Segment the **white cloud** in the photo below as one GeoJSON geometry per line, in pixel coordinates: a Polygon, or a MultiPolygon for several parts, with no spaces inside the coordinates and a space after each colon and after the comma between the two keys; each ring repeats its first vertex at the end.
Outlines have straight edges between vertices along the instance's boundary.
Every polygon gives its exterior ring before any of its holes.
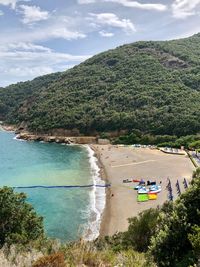
{"type": "Polygon", "coordinates": [[[13,31],[13,34],[8,35],[5,31],[5,33],[1,32],[1,42],[4,43],[18,43],[22,42],[25,43],[30,42],[34,43],[40,41],[47,41],[53,39],[75,40],[80,39],[86,38],[88,36],[84,33],[80,32],[76,30],[79,26],[79,24],[76,24],[76,20],[74,20],[70,17],[62,16],[51,16],[49,20],[47,20],[44,24],[40,25],[38,24],[34,25],[31,30],[26,28],[24,28],[13,31]]]}
{"type": "Polygon", "coordinates": [[[4,86],[12,82],[15,82],[21,80],[26,80],[31,79],[37,76],[58,71],[64,71],[68,67],[73,66],[85,60],[91,56],[89,55],[74,55],[56,52],[49,48],[44,46],[38,45],[31,43],[24,43],[15,43],[4,45],[0,45],[0,59],[1,63],[0,70],[0,79],[1,83],[0,86],[4,86]]]}
{"type": "Polygon", "coordinates": [[[94,3],[97,1],[93,0],[78,0],[78,4],[87,4],[94,3]]]}
{"type": "Polygon", "coordinates": [[[31,67],[33,68],[27,67],[13,67],[4,70],[4,74],[8,75],[17,76],[19,78],[27,77],[35,77],[47,74],[53,73],[53,69],[51,67],[45,66],[38,66],[36,67],[31,67]]]}
{"type": "Polygon", "coordinates": [[[94,27],[104,26],[108,26],[121,29],[127,33],[129,34],[135,32],[136,30],[134,24],[128,19],[120,19],[116,14],[112,13],[102,13],[98,14],[90,13],[90,18],[88,18],[92,23],[91,25],[94,27]]]}
{"type": "Polygon", "coordinates": [[[17,1],[18,0],[0,0],[0,5],[11,6],[11,8],[15,9],[17,1]]]}
{"type": "Polygon", "coordinates": [[[4,15],[3,11],[0,10],[0,16],[4,15]]]}
{"type": "Polygon", "coordinates": [[[47,20],[49,17],[49,13],[50,12],[41,10],[41,8],[37,6],[34,6],[20,5],[20,13],[24,14],[23,15],[22,23],[23,22],[25,24],[29,24],[43,20],[47,20]]]}
{"type": "Polygon", "coordinates": [[[167,6],[163,4],[157,3],[141,3],[137,1],[127,0],[93,0],[78,0],[78,3],[81,4],[87,4],[103,2],[111,2],[123,5],[123,6],[128,7],[141,9],[148,10],[163,11],[167,10],[167,6]]]}
{"type": "Polygon", "coordinates": [[[100,36],[105,37],[113,37],[114,35],[115,34],[111,32],[107,32],[102,30],[103,31],[99,31],[100,36]]]}
{"type": "Polygon", "coordinates": [[[36,51],[47,52],[51,52],[51,49],[50,48],[39,45],[37,45],[30,43],[26,43],[20,42],[18,43],[10,43],[6,45],[8,46],[4,47],[1,48],[4,48],[7,52],[7,50],[22,51],[36,51]]]}
{"type": "Polygon", "coordinates": [[[38,61],[48,62],[55,63],[59,63],[60,61],[64,61],[66,65],[66,61],[78,62],[86,59],[89,57],[88,55],[84,56],[79,56],[56,52],[47,47],[30,43],[12,43],[14,44],[9,44],[6,46],[0,46],[0,58],[2,61],[5,60],[8,62],[11,61],[19,61],[26,62],[26,61],[30,63],[35,60],[37,61],[33,62],[38,65],[38,61]]]}
{"type": "Polygon", "coordinates": [[[106,2],[112,2],[120,4],[126,7],[129,7],[143,9],[148,10],[165,11],[167,8],[167,6],[162,4],[156,3],[158,4],[148,3],[141,3],[137,1],[127,0],[103,0],[106,2]]]}
{"type": "Polygon", "coordinates": [[[59,27],[61,28],[57,28],[50,30],[52,29],[48,29],[51,31],[48,33],[46,33],[46,37],[47,39],[50,38],[62,38],[68,40],[74,39],[85,38],[86,36],[85,34],[81,33],[80,33],[77,31],[71,31],[64,27],[59,27]]]}
{"type": "Polygon", "coordinates": [[[196,9],[200,4],[200,0],[174,0],[174,3],[172,5],[172,9],[173,17],[180,19],[184,19],[188,17],[196,14],[196,9]]]}

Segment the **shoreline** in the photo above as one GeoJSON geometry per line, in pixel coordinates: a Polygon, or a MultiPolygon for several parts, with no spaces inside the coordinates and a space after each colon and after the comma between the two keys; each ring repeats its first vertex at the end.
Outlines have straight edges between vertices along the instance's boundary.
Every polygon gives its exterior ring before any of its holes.
{"type": "MultiPolygon", "coordinates": [[[[105,191],[105,205],[103,211],[101,215],[100,224],[99,237],[105,236],[106,230],[107,221],[110,216],[110,210],[109,199],[111,195],[111,189],[109,186],[105,191]]],[[[94,156],[98,159],[97,164],[100,170],[100,176],[102,180],[104,180],[105,183],[109,183],[109,181],[107,173],[105,167],[102,162],[100,152],[94,145],[89,145],[92,150],[94,151],[94,156]]]]}
{"type": "Polygon", "coordinates": [[[104,210],[106,202],[106,188],[104,187],[106,183],[102,176],[101,170],[97,156],[95,152],[90,145],[83,145],[83,147],[87,149],[88,154],[91,172],[92,179],[94,185],[102,185],[103,187],[98,188],[100,187],[93,186],[92,191],[90,192],[90,196],[89,217],[89,223],[86,230],[85,234],[83,234],[83,238],[88,241],[90,241],[94,240],[99,237],[100,233],[101,221],[102,214],[104,210]]]}

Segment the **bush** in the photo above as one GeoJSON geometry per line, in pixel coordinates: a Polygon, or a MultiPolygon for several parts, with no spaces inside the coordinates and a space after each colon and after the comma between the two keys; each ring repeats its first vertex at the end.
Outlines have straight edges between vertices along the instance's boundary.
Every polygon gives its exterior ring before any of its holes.
{"type": "Polygon", "coordinates": [[[33,267],[63,267],[67,266],[65,264],[64,254],[60,252],[59,252],[57,253],[56,253],[46,256],[39,258],[33,265],[33,267]]]}
{"type": "Polygon", "coordinates": [[[30,242],[39,238],[43,237],[44,233],[43,226],[43,219],[37,215],[33,208],[30,204],[26,203],[26,195],[23,193],[17,193],[13,191],[13,189],[6,187],[0,189],[0,244],[1,248],[6,242],[9,245],[16,243],[21,244],[26,244],[30,242]]]}
{"type": "Polygon", "coordinates": [[[199,248],[199,242],[198,238],[199,232],[197,226],[200,227],[200,178],[198,174],[196,179],[193,180],[191,186],[187,190],[175,203],[170,205],[170,208],[163,209],[159,217],[157,228],[155,234],[151,239],[151,243],[149,252],[153,256],[155,261],[159,267],[173,266],[174,267],[187,267],[192,264],[196,263],[197,257],[196,248],[199,248]],[[197,236],[194,239],[194,229],[197,236]]]}
{"type": "Polygon", "coordinates": [[[129,224],[128,231],[127,231],[123,234],[122,243],[125,247],[131,247],[136,250],[140,252],[146,252],[150,243],[151,238],[154,234],[156,229],[157,221],[159,213],[159,209],[149,209],[140,213],[138,217],[136,217],[129,219],[129,224]]]}

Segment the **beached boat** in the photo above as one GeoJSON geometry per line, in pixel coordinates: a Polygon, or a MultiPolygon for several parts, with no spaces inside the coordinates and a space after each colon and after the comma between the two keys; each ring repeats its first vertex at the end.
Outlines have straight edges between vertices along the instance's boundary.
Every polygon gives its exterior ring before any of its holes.
{"type": "Polygon", "coordinates": [[[145,194],[149,192],[149,189],[145,188],[147,187],[143,187],[138,190],[138,194],[145,194]]]}
{"type": "Polygon", "coordinates": [[[157,193],[161,192],[162,189],[161,186],[157,185],[154,185],[149,188],[149,192],[153,193],[157,193]]]}
{"type": "Polygon", "coordinates": [[[138,185],[133,188],[136,190],[138,190],[144,187],[140,185],[138,185]]]}

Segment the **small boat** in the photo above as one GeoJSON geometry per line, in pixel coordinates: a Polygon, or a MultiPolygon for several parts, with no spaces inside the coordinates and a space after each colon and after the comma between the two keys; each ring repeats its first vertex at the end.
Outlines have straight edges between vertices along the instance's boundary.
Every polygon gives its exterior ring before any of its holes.
{"type": "Polygon", "coordinates": [[[156,200],[157,198],[157,193],[148,193],[148,196],[149,200],[156,200]]]}
{"type": "Polygon", "coordinates": [[[162,189],[161,186],[157,185],[154,185],[150,187],[149,190],[149,191],[153,193],[157,193],[161,192],[162,189]]]}
{"type": "Polygon", "coordinates": [[[133,179],[133,182],[135,182],[139,183],[140,181],[141,180],[133,179]]]}
{"type": "Polygon", "coordinates": [[[123,183],[131,183],[132,181],[133,180],[125,179],[124,178],[123,183]]]}
{"type": "Polygon", "coordinates": [[[149,192],[149,189],[145,188],[147,187],[143,187],[139,189],[138,190],[138,194],[145,194],[149,192]]]}
{"type": "Polygon", "coordinates": [[[138,185],[133,188],[136,190],[138,190],[144,187],[140,185],[138,185]]]}

